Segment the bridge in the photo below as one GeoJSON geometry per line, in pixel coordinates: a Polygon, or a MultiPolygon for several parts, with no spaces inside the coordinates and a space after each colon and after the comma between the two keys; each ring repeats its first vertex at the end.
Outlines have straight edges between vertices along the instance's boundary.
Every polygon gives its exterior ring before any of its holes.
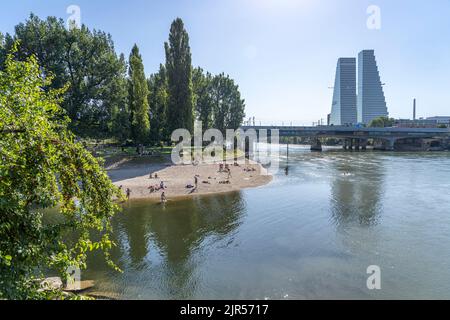
{"type": "Polygon", "coordinates": [[[266,130],[269,137],[271,130],[278,130],[280,137],[303,137],[312,139],[311,150],[321,151],[322,147],[321,138],[334,138],[343,140],[343,145],[344,149],[366,149],[368,139],[372,139],[379,142],[378,148],[385,150],[394,150],[395,144],[401,140],[419,140],[424,141],[424,139],[435,140],[447,146],[450,140],[450,128],[399,128],[395,127],[381,128],[358,127],[352,126],[316,126],[312,127],[300,126],[242,126],[241,128],[246,131],[250,129],[254,130],[259,134],[261,130],[266,130]]]}

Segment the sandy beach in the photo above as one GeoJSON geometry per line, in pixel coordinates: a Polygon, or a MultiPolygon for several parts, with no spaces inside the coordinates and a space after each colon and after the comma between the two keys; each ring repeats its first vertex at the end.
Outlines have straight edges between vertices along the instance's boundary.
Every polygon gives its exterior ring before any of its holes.
{"type": "Polygon", "coordinates": [[[230,174],[219,171],[219,164],[179,165],[173,165],[169,161],[162,159],[159,161],[152,161],[147,158],[143,157],[142,158],[124,159],[111,164],[106,168],[110,177],[116,186],[122,186],[124,192],[128,187],[131,191],[131,199],[153,199],[156,201],[160,201],[163,190],[168,200],[191,196],[220,193],[261,186],[270,182],[272,178],[260,164],[253,162],[238,161],[238,167],[229,162],[230,174]],[[150,186],[159,187],[162,181],[166,189],[152,192],[149,188],[150,186]],[[197,177],[197,186],[195,189],[195,177],[197,177]],[[191,188],[187,188],[188,185],[194,186],[191,188]],[[151,172],[153,178],[149,177],[151,172]]]}

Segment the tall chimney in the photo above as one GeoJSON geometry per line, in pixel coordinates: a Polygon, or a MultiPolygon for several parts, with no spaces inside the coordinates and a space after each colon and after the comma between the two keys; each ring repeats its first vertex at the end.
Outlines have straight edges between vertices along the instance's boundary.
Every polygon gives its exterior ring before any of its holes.
{"type": "Polygon", "coordinates": [[[416,118],[416,100],[414,97],[413,104],[413,119],[415,122],[416,118]]]}

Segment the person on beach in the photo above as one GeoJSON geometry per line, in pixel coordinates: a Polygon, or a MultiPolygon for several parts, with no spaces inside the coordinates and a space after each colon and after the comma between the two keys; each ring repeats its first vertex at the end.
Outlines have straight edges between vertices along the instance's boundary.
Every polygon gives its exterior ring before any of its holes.
{"type": "Polygon", "coordinates": [[[153,174],[151,172],[149,175],[149,179],[153,179],[153,174]]]}
{"type": "Polygon", "coordinates": [[[228,177],[227,179],[228,181],[231,177],[231,170],[229,167],[227,170],[228,177]]]}
{"type": "Polygon", "coordinates": [[[131,192],[132,191],[128,188],[127,187],[126,192],[127,200],[130,200],[131,192]]]}
{"type": "Polygon", "coordinates": [[[161,197],[161,203],[165,204],[167,201],[167,199],[165,195],[165,192],[162,192],[161,197]]]}
{"type": "Polygon", "coordinates": [[[198,186],[198,178],[196,175],[194,178],[195,184],[195,188],[199,187],[198,186]]]}
{"type": "Polygon", "coordinates": [[[160,189],[164,190],[165,188],[164,183],[162,180],[160,184],[160,189]]]}

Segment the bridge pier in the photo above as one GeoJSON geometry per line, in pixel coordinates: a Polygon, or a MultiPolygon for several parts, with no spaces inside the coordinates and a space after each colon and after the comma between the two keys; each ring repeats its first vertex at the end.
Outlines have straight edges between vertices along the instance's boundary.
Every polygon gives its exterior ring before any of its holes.
{"type": "Polygon", "coordinates": [[[362,139],[360,140],[361,142],[361,148],[362,150],[366,150],[367,148],[367,143],[368,143],[367,139],[362,139]]]}
{"type": "Polygon", "coordinates": [[[342,143],[342,146],[344,150],[347,150],[348,146],[347,143],[347,139],[344,139],[342,143]]]}
{"type": "Polygon", "coordinates": [[[311,146],[310,150],[312,151],[316,151],[321,152],[322,150],[322,144],[319,138],[316,138],[312,140],[311,146]]]}
{"type": "Polygon", "coordinates": [[[359,151],[360,149],[360,139],[355,139],[355,150],[359,151]]]}
{"type": "Polygon", "coordinates": [[[376,144],[374,148],[375,150],[390,151],[394,151],[395,143],[397,139],[398,138],[384,138],[385,139],[381,140],[381,143],[376,144]]]}
{"type": "Polygon", "coordinates": [[[385,150],[388,151],[394,151],[394,147],[396,139],[395,138],[391,138],[387,140],[386,141],[385,150]]]}
{"type": "Polygon", "coordinates": [[[345,138],[343,142],[343,146],[344,150],[352,150],[353,148],[353,140],[350,138],[345,138]]]}

